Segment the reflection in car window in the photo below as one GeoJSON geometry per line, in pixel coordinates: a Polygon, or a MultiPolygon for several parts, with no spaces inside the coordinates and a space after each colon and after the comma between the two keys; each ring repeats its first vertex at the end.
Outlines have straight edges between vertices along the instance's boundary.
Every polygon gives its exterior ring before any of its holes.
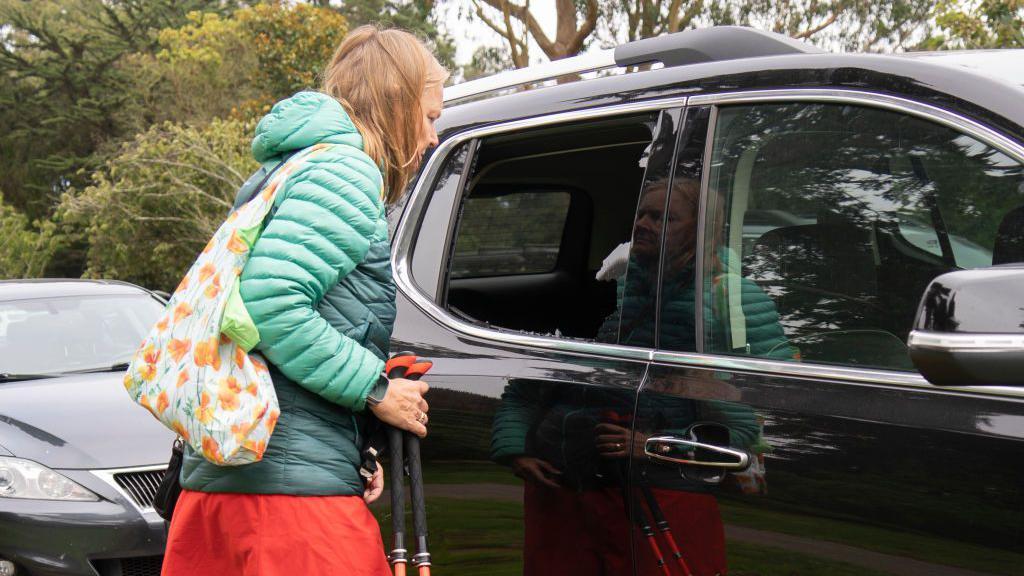
{"type": "Polygon", "coordinates": [[[859,106],[802,103],[723,107],[719,113],[711,161],[705,271],[712,279],[722,268],[741,280],[705,286],[705,350],[912,371],[905,343],[920,297],[931,278],[950,270],[1024,261],[1024,186],[1021,165],[999,151],[957,131],[907,115],[859,106]],[[757,321],[776,312],[792,354],[756,350],[757,321]],[[770,298],[755,310],[739,304],[755,286],[770,298]]]}
{"type": "Polygon", "coordinates": [[[0,302],[0,373],[19,374],[55,374],[74,371],[101,370],[129,361],[148,331],[158,319],[163,307],[152,297],[141,295],[137,296],[106,296],[45,298],[0,302]]]}

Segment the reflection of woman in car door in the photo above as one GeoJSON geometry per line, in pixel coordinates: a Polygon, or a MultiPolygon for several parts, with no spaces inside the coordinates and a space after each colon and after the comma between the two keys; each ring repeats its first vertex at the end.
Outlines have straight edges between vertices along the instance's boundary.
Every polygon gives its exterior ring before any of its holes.
{"type": "MultiPolygon", "coordinates": [[[[675,467],[645,462],[643,440],[653,432],[686,436],[694,423],[717,423],[727,431],[729,445],[749,450],[760,440],[760,426],[754,413],[745,405],[715,400],[687,400],[668,395],[643,394],[636,412],[637,436],[631,433],[635,395],[570,386],[539,388],[535,383],[510,383],[495,418],[491,453],[498,462],[509,464],[525,482],[524,500],[526,523],[524,574],[616,574],[629,572],[629,516],[625,491],[625,458],[637,458],[643,474],[634,476],[668,522],[689,569],[696,575],[726,573],[724,532],[715,498],[708,492],[715,486],[702,477],[688,478],[675,467]]],[[[618,278],[619,306],[598,332],[600,340],[645,347],[654,347],[658,257],[667,184],[652,187],[641,200],[625,279],[618,278]]],[[[684,179],[676,188],[667,224],[669,237],[694,239],[666,246],[661,341],[663,349],[694,351],[694,260],[699,182],[684,179]]],[[[758,352],[788,349],[772,303],[753,283],[744,283],[743,304],[749,323],[749,344],[758,352]]],[[[663,574],[650,548],[637,548],[639,574],[663,574]]],[[[633,498],[634,522],[653,524],[655,511],[633,498]]],[[[716,331],[714,311],[704,310],[716,331]]],[[[688,391],[702,383],[687,381],[688,391]]]]}

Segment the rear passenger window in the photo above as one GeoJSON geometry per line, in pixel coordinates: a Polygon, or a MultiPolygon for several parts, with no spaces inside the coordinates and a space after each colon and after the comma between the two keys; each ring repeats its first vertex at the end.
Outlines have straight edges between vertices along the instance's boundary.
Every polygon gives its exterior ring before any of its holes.
{"type": "Polygon", "coordinates": [[[472,197],[466,201],[452,261],[451,278],[464,278],[543,273],[551,272],[556,266],[570,203],[570,195],[567,191],[554,190],[550,191],[515,192],[488,197],[472,197]]]}
{"type": "Polygon", "coordinates": [[[629,242],[648,155],[659,113],[651,112],[498,134],[481,139],[473,170],[461,198],[448,261],[445,307],[455,315],[492,327],[548,336],[596,340],[599,333],[614,333],[617,326],[617,280],[626,269],[623,257],[618,275],[601,273],[607,261],[622,252],[621,246],[629,242]]]}
{"type": "Polygon", "coordinates": [[[1024,261],[1024,180],[1020,163],[976,139],[943,126],[895,112],[849,105],[796,103],[722,107],[719,112],[713,141],[705,231],[703,332],[704,351],[912,371],[905,344],[918,303],[928,282],[938,275],[956,269],[1024,261]]]}

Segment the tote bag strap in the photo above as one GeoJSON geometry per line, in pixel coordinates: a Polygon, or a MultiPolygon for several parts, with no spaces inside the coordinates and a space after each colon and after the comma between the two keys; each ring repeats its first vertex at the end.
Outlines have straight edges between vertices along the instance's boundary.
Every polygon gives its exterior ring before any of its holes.
{"type": "MultiPolygon", "coordinates": [[[[280,162],[270,169],[262,179],[253,189],[250,195],[243,201],[237,204],[239,207],[251,201],[263,190],[274,174],[294,156],[302,150],[289,153],[283,156],[280,162]]],[[[277,208],[276,202],[271,208],[265,220],[272,218],[277,208]]]]}

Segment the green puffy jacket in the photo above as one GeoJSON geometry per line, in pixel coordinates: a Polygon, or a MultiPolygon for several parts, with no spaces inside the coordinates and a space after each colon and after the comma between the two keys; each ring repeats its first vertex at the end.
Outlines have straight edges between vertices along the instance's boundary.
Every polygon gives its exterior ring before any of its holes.
{"type": "Polygon", "coordinates": [[[237,467],[216,467],[188,449],[183,466],[182,485],[186,489],[210,492],[262,493],[308,495],[362,495],[363,487],[358,468],[366,396],[383,369],[395,315],[395,290],[391,275],[388,230],[381,198],[382,178],[379,169],[362,150],[362,138],[342,106],[329,96],[313,92],[302,92],[275,105],[259,124],[252,146],[254,157],[264,165],[238,193],[237,206],[252,195],[254,186],[283,156],[319,143],[333,144],[291,175],[275,200],[275,210],[255,245],[240,280],[240,296],[258,331],[261,342],[254,349],[268,359],[282,413],[261,462],[237,467]]]}

